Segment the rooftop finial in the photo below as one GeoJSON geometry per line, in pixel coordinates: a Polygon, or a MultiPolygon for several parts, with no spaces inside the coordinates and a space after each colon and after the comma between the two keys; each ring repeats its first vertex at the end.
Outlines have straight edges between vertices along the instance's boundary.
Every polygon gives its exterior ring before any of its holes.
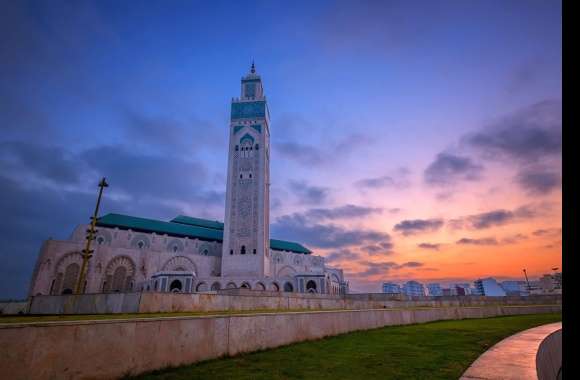
{"type": "Polygon", "coordinates": [[[255,66],[254,61],[252,61],[251,72],[253,75],[255,72],[255,66]]]}

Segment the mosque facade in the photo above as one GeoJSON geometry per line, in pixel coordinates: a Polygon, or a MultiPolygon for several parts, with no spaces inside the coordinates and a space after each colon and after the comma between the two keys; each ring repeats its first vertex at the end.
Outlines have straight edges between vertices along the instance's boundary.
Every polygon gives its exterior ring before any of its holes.
{"type": "MultiPolygon", "coordinates": [[[[98,218],[94,249],[83,288],[85,293],[132,292],[141,291],[164,292],[208,292],[234,288],[244,288],[259,291],[290,292],[329,294],[344,294],[348,292],[348,284],[344,278],[342,269],[326,266],[324,257],[315,255],[300,243],[270,238],[269,228],[270,144],[270,116],[261,78],[252,66],[250,72],[241,79],[241,97],[232,99],[230,123],[225,216],[224,223],[181,215],[168,221],[156,220],[118,214],[108,214],[98,218]]],[[[68,240],[48,240],[43,243],[34,269],[29,295],[56,295],[72,293],[79,277],[88,225],[82,223],[73,232],[68,240]]]]}

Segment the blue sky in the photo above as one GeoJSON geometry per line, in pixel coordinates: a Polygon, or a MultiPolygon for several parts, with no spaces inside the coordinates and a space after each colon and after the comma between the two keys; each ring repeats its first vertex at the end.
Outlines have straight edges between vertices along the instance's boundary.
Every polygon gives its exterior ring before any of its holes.
{"type": "MultiPolygon", "coordinates": [[[[223,220],[228,115],[230,99],[239,95],[239,80],[254,59],[264,82],[272,118],[272,229],[284,238],[307,238],[319,226],[336,228],[336,234],[379,230],[394,248],[377,255],[364,255],[365,242],[318,245],[318,253],[335,258],[334,264],[347,268],[357,289],[375,290],[380,279],[429,278],[440,281],[456,279],[466,268],[450,272],[443,268],[460,254],[450,249],[448,257],[424,257],[414,249],[420,242],[396,235],[392,228],[404,220],[456,217],[541,203],[551,203],[547,225],[526,224],[528,245],[536,229],[560,228],[561,199],[559,146],[528,146],[534,166],[513,159],[518,141],[527,141],[529,129],[550,130],[557,143],[561,125],[561,4],[556,1],[302,1],[288,3],[269,1],[124,1],[20,1],[0,5],[0,118],[3,132],[0,138],[0,162],[3,198],[0,204],[5,220],[0,230],[5,245],[0,251],[0,297],[23,297],[41,241],[49,236],[65,239],[77,223],[85,222],[91,212],[97,178],[105,174],[112,182],[103,210],[167,219],[177,212],[223,220]],[[534,123],[514,138],[515,146],[497,146],[508,158],[494,161],[469,136],[506,127],[506,120],[516,120],[522,125],[533,118],[534,123]],[[314,208],[337,209],[346,205],[382,210],[364,215],[312,221],[311,231],[293,231],[284,216],[305,215],[314,208]],[[442,188],[425,184],[425,172],[435,162],[445,175],[461,177],[442,188]],[[368,268],[352,262],[383,264],[384,272],[365,275],[368,268]],[[472,161],[446,160],[436,160],[441,151],[472,161]],[[404,272],[416,262],[432,271],[404,272]],[[473,173],[481,167],[481,176],[460,175],[465,168],[473,173]]],[[[560,248],[544,252],[552,242],[538,242],[534,245],[545,259],[533,259],[538,275],[547,263],[561,260],[560,248]]],[[[499,274],[514,277],[520,262],[516,259],[499,274]]],[[[481,251],[464,261],[477,263],[491,254],[481,251]]],[[[424,240],[459,239],[445,234],[421,236],[424,240]]],[[[517,231],[489,231],[494,236],[517,231]]],[[[468,270],[470,277],[487,274],[468,270]]]]}

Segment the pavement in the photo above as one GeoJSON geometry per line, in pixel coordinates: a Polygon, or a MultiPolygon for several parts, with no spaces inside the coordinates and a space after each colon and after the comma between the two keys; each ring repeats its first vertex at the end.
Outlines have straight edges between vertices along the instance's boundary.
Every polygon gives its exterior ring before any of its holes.
{"type": "Polygon", "coordinates": [[[556,323],[548,324],[527,330],[511,336],[501,341],[485,352],[472,364],[462,376],[459,380],[538,380],[536,369],[536,354],[541,343],[548,335],[562,328],[562,322],[556,323]]]}

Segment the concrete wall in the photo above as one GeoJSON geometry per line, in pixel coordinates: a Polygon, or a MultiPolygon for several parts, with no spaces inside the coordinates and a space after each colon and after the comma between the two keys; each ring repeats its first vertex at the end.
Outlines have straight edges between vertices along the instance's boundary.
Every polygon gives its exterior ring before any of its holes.
{"type": "Polygon", "coordinates": [[[552,380],[556,379],[561,380],[562,376],[561,370],[562,366],[562,329],[559,329],[545,338],[540,345],[536,357],[536,365],[538,380],[552,380]]]}
{"type": "Polygon", "coordinates": [[[29,303],[27,300],[17,300],[13,301],[0,301],[0,315],[13,315],[24,314],[28,313],[29,303]]]}
{"type": "Polygon", "coordinates": [[[380,294],[367,294],[338,296],[292,293],[260,292],[238,289],[233,292],[181,293],[115,293],[32,297],[30,301],[30,314],[75,314],[176,312],[265,310],[306,310],[395,308],[404,307],[425,307],[508,305],[528,305],[561,304],[561,296],[497,297],[472,296],[462,297],[422,297],[414,299],[380,294]]]}
{"type": "Polygon", "coordinates": [[[0,326],[0,368],[13,379],[111,379],[166,367],[182,365],[212,358],[269,348],[348,332],[401,324],[421,323],[438,320],[489,317],[504,315],[561,312],[561,305],[539,306],[445,307],[441,308],[360,310],[279,313],[210,317],[163,318],[146,320],[122,320],[39,323],[16,325],[5,324],[0,326]]]}

